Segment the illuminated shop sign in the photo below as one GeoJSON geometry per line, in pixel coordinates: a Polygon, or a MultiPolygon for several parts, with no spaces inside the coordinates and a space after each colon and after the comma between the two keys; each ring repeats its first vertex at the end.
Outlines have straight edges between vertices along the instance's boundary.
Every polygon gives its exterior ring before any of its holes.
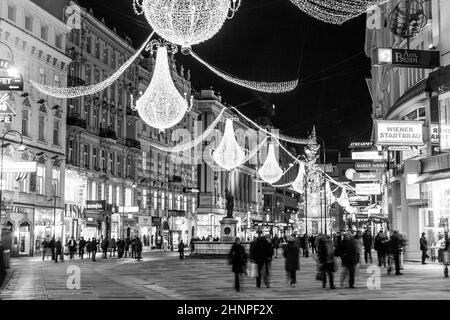
{"type": "Polygon", "coordinates": [[[86,203],[86,209],[89,210],[106,210],[106,200],[100,200],[96,201],[92,200],[87,200],[86,203]]]}
{"type": "Polygon", "coordinates": [[[387,168],[387,162],[355,162],[355,169],[358,170],[379,170],[387,168]]]}
{"type": "Polygon", "coordinates": [[[423,138],[423,122],[419,121],[402,121],[380,120],[375,120],[375,129],[376,133],[375,138],[376,139],[375,143],[378,145],[385,145],[387,146],[394,145],[415,146],[424,145],[423,138]]]}
{"type": "Polygon", "coordinates": [[[353,175],[353,181],[379,181],[381,178],[381,173],[378,171],[374,172],[358,172],[353,175]]]}
{"type": "Polygon", "coordinates": [[[383,155],[381,154],[377,151],[363,151],[361,152],[352,152],[352,160],[383,160],[383,155]]]}
{"type": "Polygon", "coordinates": [[[4,173],[9,172],[36,172],[37,170],[37,162],[33,161],[23,161],[21,162],[5,162],[3,163],[3,167],[2,169],[4,173]]]}
{"type": "Polygon", "coordinates": [[[373,147],[373,142],[371,141],[367,142],[352,142],[350,143],[348,148],[353,149],[369,148],[373,147]]]}
{"type": "Polygon", "coordinates": [[[439,51],[421,50],[400,49],[386,48],[378,48],[375,57],[376,61],[375,62],[376,65],[384,64],[388,64],[400,67],[405,67],[428,68],[433,69],[440,66],[440,60],[439,51]]]}
{"type": "Polygon", "coordinates": [[[369,183],[365,184],[355,184],[356,194],[359,195],[377,195],[381,194],[381,188],[379,183],[369,183]]]}

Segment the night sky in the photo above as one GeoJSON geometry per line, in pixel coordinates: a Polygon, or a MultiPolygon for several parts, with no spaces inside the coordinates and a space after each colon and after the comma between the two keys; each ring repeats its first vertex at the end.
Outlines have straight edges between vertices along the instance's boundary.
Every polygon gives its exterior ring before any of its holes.
{"type": "MultiPolygon", "coordinates": [[[[191,57],[178,53],[175,59],[187,69],[191,69],[191,79],[195,90],[207,89],[212,86],[216,92],[220,92],[225,102],[239,107],[242,112],[253,118],[262,114],[274,104],[277,111],[271,121],[286,134],[298,137],[306,137],[315,123],[317,134],[325,140],[327,149],[335,148],[340,150],[343,155],[348,153],[348,142],[370,139],[372,123],[371,116],[371,101],[365,79],[370,75],[370,60],[364,55],[365,15],[338,26],[325,23],[310,17],[301,11],[288,0],[242,0],[242,5],[233,19],[226,21],[222,29],[211,39],[203,43],[193,46],[193,50],[206,61],[222,70],[244,79],[266,81],[279,81],[292,80],[299,77],[300,83],[295,91],[285,94],[266,94],[253,91],[233,85],[217,77],[191,57]]],[[[105,19],[106,24],[111,27],[116,26],[117,31],[127,33],[137,48],[152,30],[143,16],[135,16],[132,6],[132,0],[80,0],[80,5],[92,9],[96,17],[105,19]]]]}

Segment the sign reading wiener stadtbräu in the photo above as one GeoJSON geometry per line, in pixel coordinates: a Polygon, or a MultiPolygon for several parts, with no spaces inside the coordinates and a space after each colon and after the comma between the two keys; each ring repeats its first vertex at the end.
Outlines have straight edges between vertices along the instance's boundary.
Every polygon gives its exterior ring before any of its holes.
{"type": "Polygon", "coordinates": [[[376,145],[387,145],[418,146],[424,144],[423,139],[423,121],[404,121],[382,120],[374,120],[376,133],[375,140],[376,145]]]}

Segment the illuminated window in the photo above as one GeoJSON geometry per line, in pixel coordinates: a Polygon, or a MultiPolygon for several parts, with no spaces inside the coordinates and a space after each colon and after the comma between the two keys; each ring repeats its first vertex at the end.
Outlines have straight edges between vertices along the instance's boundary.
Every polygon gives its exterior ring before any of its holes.
{"type": "Polygon", "coordinates": [[[59,168],[56,168],[52,169],[52,179],[53,195],[59,196],[60,177],[60,170],[59,168]]]}
{"type": "Polygon", "coordinates": [[[108,185],[108,197],[107,195],[108,204],[113,204],[113,187],[112,185],[108,185]]]}
{"type": "Polygon", "coordinates": [[[169,192],[168,197],[169,195],[168,200],[169,198],[168,203],[168,209],[171,210],[173,209],[173,196],[171,192],[170,194],[169,192]]]}
{"type": "Polygon", "coordinates": [[[163,192],[161,192],[161,210],[165,210],[165,193],[163,192]]]}
{"type": "Polygon", "coordinates": [[[37,166],[36,177],[36,193],[40,194],[44,194],[45,171],[45,167],[43,165],[39,165],[37,166]]]}
{"type": "Polygon", "coordinates": [[[144,209],[147,208],[147,191],[148,190],[144,189],[142,191],[142,206],[144,209]]]}
{"type": "Polygon", "coordinates": [[[157,201],[157,191],[154,191],[153,198],[153,208],[156,210],[158,208],[157,201]]]}
{"type": "Polygon", "coordinates": [[[142,169],[145,170],[147,169],[147,154],[148,153],[144,152],[142,154],[142,169]]]}

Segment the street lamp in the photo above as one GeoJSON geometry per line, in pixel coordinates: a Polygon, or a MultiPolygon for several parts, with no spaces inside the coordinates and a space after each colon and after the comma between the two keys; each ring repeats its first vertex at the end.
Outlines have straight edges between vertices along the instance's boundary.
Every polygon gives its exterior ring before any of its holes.
{"type": "Polygon", "coordinates": [[[4,147],[6,147],[10,145],[10,143],[5,144],[4,142],[5,138],[6,135],[12,133],[19,135],[20,139],[20,143],[18,148],[20,152],[26,150],[25,144],[24,146],[23,144],[23,138],[22,134],[18,131],[14,130],[8,130],[2,135],[0,150],[1,148],[0,163],[1,161],[0,168],[0,236],[2,233],[3,226],[1,223],[1,218],[3,202],[3,152],[4,147]]]}

